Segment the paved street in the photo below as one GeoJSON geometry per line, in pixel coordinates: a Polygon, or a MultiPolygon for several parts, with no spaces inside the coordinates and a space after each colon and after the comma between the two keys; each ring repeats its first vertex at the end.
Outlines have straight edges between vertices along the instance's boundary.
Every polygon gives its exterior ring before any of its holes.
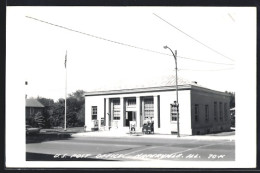
{"type": "Polygon", "coordinates": [[[233,140],[222,139],[218,140],[209,140],[173,138],[160,138],[152,137],[146,138],[142,136],[116,137],[118,136],[113,137],[73,136],[72,137],[56,139],[37,141],[32,140],[26,143],[27,160],[135,160],[171,160],[178,161],[176,160],[203,161],[231,161],[235,160],[235,141],[233,140]]]}

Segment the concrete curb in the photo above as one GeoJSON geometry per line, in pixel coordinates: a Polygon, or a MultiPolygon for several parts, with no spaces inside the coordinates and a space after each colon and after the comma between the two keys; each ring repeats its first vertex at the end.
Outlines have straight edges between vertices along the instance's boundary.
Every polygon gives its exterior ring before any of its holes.
{"type": "Polygon", "coordinates": [[[103,132],[96,131],[98,132],[88,132],[72,134],[72,137],[107,137],[109,138],[114,137],[118,137],[137,138],[156,138],[161,139],[159,138],[164,138],[171,139],[169,138],[178,139],[184,139],[209,140],[227,140],[234,141],[235,139],[235,135],[223,136],[213,136],[205,135],[187,136],[183,136],[177,137],[176,135],[150,134],[143,134],[141,133],[131,134],[123,132],[119,132],[107,131],[103,132]]]}

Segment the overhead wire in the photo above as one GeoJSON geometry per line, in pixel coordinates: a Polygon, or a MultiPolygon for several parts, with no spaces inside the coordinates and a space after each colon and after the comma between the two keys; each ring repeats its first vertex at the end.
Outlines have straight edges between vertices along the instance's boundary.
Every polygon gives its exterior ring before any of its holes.
{"type": "MultiPolygon", "coordinates": [[[[163,55],[172,56],[171,54],[164,53],[156,51],[149,49],[143,48],[120,42],[108,39],[98,36],[97,36],[83,32],[77,30],[62,26],[63,25],[58,25],[53,23],[42,20],[29,16],[24,16],[27,18],[32,19],[36,21],[51,25],[57,27],[74,32],[85,35],[98,39],[106,41],[117,44],[130,47],[132,48],[136,48],[137,49],[146,51],[163,55]]],[[[224,65],[233,65],[235,64],[221,63],[212,61],[208,61],[197,59],[189,58],[181,56],[176,56],[183,59],[186,59],[199,62],[215,64],[224,65]]]]}
{"type": "Polygon", "coordinates": [[[183,71],[221,71],[228,70],[232,70],[235,68],[231,68],[219,69],[212,69],[208,70],[200,69],[184,69],[180,68],[180,69],[177,70],[180,71],[178,70],[183,71]]]}
{"type": "Polygon", "coordinates": [[[222,56],[223,57],[224,57],[232,61],[234,61],[233,59],[228,57],[224,55],[218,51],[203,43],[197,39],[183,31],[177,27],[172,24],[161,17],[154,13],[153,13],[154,15],[169,25],[173,27],[185,35],[197,42],[209,49],[214,52],[222,56]]]}
{"type": "Polygon", "coordinates": [[[217,62],[202,60],[189,58],[181,56],[177,56],[177,57],[190,60],[201,62],[206,63],[216,64],[223,65],[231,65],[232,66],[236,64],[222,63],[217,62]]]}

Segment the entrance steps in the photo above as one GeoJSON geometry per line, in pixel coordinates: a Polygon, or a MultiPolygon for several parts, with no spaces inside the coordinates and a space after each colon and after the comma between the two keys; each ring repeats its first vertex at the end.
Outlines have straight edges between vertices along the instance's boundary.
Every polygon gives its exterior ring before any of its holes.
{"type": "MultiPolygon", "coordinates": [[[[110,130],[107,129],[106,131],[116,132],[121,133],[130,133],[130,131],[129,127],[114,128],[112,128],[114,127],[110,128],[110,130]]],[[[138,128],[136,128],[135,132],[142,132],[142,127],[138,128]]]]}

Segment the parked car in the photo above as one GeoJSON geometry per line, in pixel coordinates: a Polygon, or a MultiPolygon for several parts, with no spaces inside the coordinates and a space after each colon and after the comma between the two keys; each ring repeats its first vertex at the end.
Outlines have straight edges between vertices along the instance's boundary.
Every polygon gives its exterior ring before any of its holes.
{"type": "Polygon", "coordinates": [[[40,130],[40,128],[33,127],[29,125],[26,125],[26,135],[39,134],[40,130]]]}

